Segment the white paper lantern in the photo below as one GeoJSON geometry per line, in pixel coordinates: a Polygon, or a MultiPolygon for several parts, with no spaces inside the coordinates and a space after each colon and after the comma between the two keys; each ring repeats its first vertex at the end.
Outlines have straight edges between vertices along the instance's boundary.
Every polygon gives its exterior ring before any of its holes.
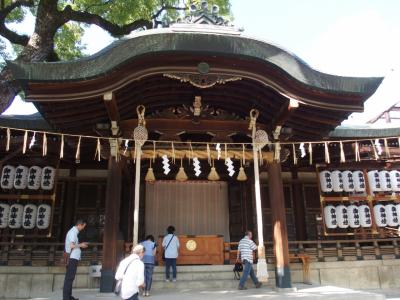
{"type": "Polygon", "coordinates": [[[354,183],[353,172],[348,170],[342,172],[343,182],[343,188],[345,192],[353,192],[355,189],[354,183]]]}
{"type": "Polygon", "coordinates": [[[320,183],[322,192],[332,192],[333,189],[332,182],[331,172],[329,171],[323,171],[319,173],[319,175],[320,183]]]}
{"type": "Polygon", "coordinates": [[[332,181],[333,191],[336,192],[342,192],[343,190],[343,178],[342,173],[343,172],[336,170],[332,172],[332,181]]]}
{"type": "Polygon", "coordinates": [[[29,205],[25,205],[23,213],[22,226],[25,229],[32,229],[34,228],[36,224],[37,210],[37,206],[32,204],[27,204],[29,205]]]}
{"type": "Polygon", "coordinates": [[[364,176],[364,173],[361,171],[355,171],[353,172],[353,176],[355,192],[365,192],[366,190],[366,184],[364,176]]]}
{"type": "Polygon", "coordinates": [[[42,230],[48,228],[50,224],[51,214],[51,206],[46,204],[42,204],[38,206],[37,214],[37,218],[36,223],[37,228],[42,230]]]}
{"type": "Polygon", "coordinates": [[[12,189],[13,187],[15,175],[15,167],[14,167],[10,165],[7,165],[3,167],[1,179],[1,188],[4,189],[12,189]]]}
{"type": "Polygon", "coordinates": [[[381,186],[381,190],[384,191],[391,191],[392,189],[391,181],[390,179],[390,175],[388,171],[384,170],[379,172],[379,179],[381,186]]]}
{"type": "Polygon", "coordinates": [[[17,229],[21,228],[22,224],[23,212],[24,208],[23,205],[19,204],[15,204],[11,205],[9,213],[9,218],[8,220],[9,228],[13,229],[17,229]]]}
{"type": "Polygon", "coordinates": [[[374,206],[374,209],[375,221],[378,227],[383,227],[387,226],[387,216],[385,206],[381,204],[378,204],[374,206]]]}
{"type": "Polygon", "coordinates": [[[4,229],[8,226],[8,222],[10,207],[9,205],[4,203],[0,203],[0,229],[4,229]]]}
{"type": "Polygon", "coordinates": [[[386,204],[385,207],[387,219],[387,225],[390,226],[397,226],[399,225],[399,221],[397,211],[396,206],[392,204],[386,204]]]}
{"type": "Polygon", "coordinates": [[[328,229],[333,229],[337,228],[337,224],[336,209],[333,205],[328,205],[324,207],[324,218],[325,224],[328,229]]]}
{"type": "Polygon", "coordinates": [[[389,172],[390,176],[390,179],[392,187],[392,191],[396,192],[400,192],[400,172],[396,170],[393,170],[389,172]]]}
{"type": "Polygon", "coordinates": [[[398,218],[400,215],[400,203],[395,205],[398,218]]]}
{"type": "Polygon", "coordinates": [[[36,166],[33,166],[29,168],[28,175],[28,189],[34,190],[38,190],[40,188],[41,182],[41,176],[42,170],[40,167],[36,166]]]}
{"type": "Polygon", "coordinates": [[[360,226],[360,216],[358,206],[354,205],[349,205],[347,208],[348,213],[349,225],[352,228],[359,228],[360,226]]]}
{"type": "Polygon", "coordinates": [[[372,226],[372,222],[371,213],[369,206],[365,205],[360,205],[358,208],[360,219],[360,223],[361,227],[366,228],[368,228],[372,226]]]}
{"type": "Polygon", "coordinates": [[[41,182],[41,188],[44,190],[52,190],[54,186],[55,174],[55,168],[54,168],[50,166],[45,166],[42,171],[41,182]]]}
{"type": "Polygon", "coordinates": [[[26,189],[27,188],[28,178],[28,167],[20,165],[16,168],[14,182],[14,188],[18,190],[26,189]]]}
{"type": "Polygon", "coordinates": [[[348,228],[349,226],[348,214],[347,207],[343,205],[336,206],[337,223],[339,228],[348,228]]]}
{"type": "Polygon", "coordinates": [[[370,189],[370,190],[372,193],[382,191],[379,177],[379,173],[377,170],[373,170],[368,172],[368,178],[370,189]]]}

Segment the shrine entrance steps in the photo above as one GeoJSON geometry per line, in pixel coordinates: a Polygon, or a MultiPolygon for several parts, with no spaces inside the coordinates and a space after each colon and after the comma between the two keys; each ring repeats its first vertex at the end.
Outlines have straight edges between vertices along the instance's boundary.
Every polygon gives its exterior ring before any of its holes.
{"type": "MultiPolygon", "coordinates": [[[[155,267],[153,277],[153,288],[156,289],[221,289],[230,289],[237,288],[239,281],[234,279],[233,266],[231,265],[203,265],[199,266],[178,266],[177,282],[165,282],[165,267],[155,267]]],[[[265,285],[271,288],[275,286],[275,280],[273,272],[270,272],[270,279],[265,285]]],[[[253,289],[254,285],[249,279],[246,286],[253,289]]]]}

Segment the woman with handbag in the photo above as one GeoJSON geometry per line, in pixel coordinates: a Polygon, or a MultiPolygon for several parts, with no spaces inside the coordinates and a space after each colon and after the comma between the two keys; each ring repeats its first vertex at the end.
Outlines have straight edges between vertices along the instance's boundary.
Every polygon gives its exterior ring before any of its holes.
{"type": "Polygon", "coordinates": [[[125,300],[138,300],[139,292],[139,288],[144,286],[144,265],[141,260],[144,255],[144,247],[141,245],[137,245],[132,249],[132,254],[120,262],[115,277],[116,280],[115,293],[125,300]]]}
{"type": "Polygon", "coordinates": [[[165,270],[166,278],[166,282],[170,282],[170,269],[171,267],[173,272],[172,281],[176,283],[177,273],[176,262],[178,255],[179,248],[180,246],[178,237],[174,235],[175,230],[174,226],[170,226],[166,229],[168,234],[164,237],[162,244],[164,250],[163,257],[164,258],[165,256],[165,262],[166,272],[165,270]]]}
{"type": "Polygon", "coordinates": [[[152,284],[152,279],[155,261],[156,247],[156,242],[155,244],[153,235],[148,235],[145,240],[141,244],[145,249],[145,251],[144,256],[142,260],[144,264],[145,268],[144,277],[145,275],[145,286],[143,294],[143,296],[150,296],[150,292],[152,284]]]}

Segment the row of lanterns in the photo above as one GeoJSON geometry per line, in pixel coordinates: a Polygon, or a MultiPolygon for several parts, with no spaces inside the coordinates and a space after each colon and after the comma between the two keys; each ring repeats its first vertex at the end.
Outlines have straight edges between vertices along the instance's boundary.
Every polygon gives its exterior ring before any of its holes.
{"type": "Polygon", "coordinates": [[[29,168],[26,166],[20,165],[16,167],[11,165],[7,165],[3,167],[1,177],[1,188],[6,190],[14,188],[18,190],[22,190],[27,188],[30,190],[37,190],[41,188],[43,190],[52,190],[54,186],[55,177],[56,171],[54,167],[48,166],[42,168],[38,166],[33,166],[29,168]]]}
{"type": "MultiPolygon", "coordinates": [[[[188,177],[183,166],[182,159],[181,160],[181,164],[178,172],[175,177],[176,180],[182,182],[188,180],[188,177]]],[[[202,172],[201,167],[200,160],[196,157],[192,158],[192,163],[196,178],[199,177],[202,172]]],[[[221,179],[213,163],[210,172],[206,178],[211,181],[217,181],[221,179]]],[[[171,172],[169,158],[165,154],[162,157],[163,170],[165,175],[167,175],[171,172]]],[[[233,177],[236,172],[231,158],[226,158],[225,163],[229,176],[233,177]]],[[[154,176],[154,171],[151,165],[151,159],[150,161],[150,166],[147,171],[145,178],[145,181],[150,183],[156,181],[155,174],[154,176]]],[[[247,176],[242,165],[239,170],[238,174],[236,178],[239,181],[247,181],[247,176]]]]}
{"type": "MultiPolygon", "coordinates": [[[[319,173],[319,179],[322,192],[326,193],[333,192],[366,192],[366,181],[364,177],[364,173],[361,171],[340,171],[338,170],[332,171],[325,170],[319,173]]],[[[371,193],[383,191],[386,192],[400,192],[400,172],[396,170],[389,171],[385,170],[380,171],[376,170],[372,170],[367,173],[369,186],[371,193]]]]}
{"type": "MultiPolygon", "coordinates": [[[[346,206],[342,204],[337,206],[331,205],[324,206],[324,216],[325,224],[328,229],[334,229],[339,228],[343,229],[350,228],[360,228],[358,227],[369,228],[372,226],[372,221],[371,212],[369,206],[364,204],[359,206],[354,204],[346,206]]],[[[395,227],[399,225],[400,208],[400,204],[377,204],[373,206],[374,212],[374,216],[375,222],[378,227],[383,227],[390,226],[395,227]]]]}
{"type": "Polygon", "coordinates": [[[11,229],[18,229],[22,228],[27,230],[32,229],[36,227],[41,230],[47,229],[50,225],[51,213],[51,206],[47,204],[42,204],[38,206],[33,204],[21,205],[23,204],[16,204],[10,205],[6,203],[0,203],[0,229],[4,229],[8,227],[11,229]]]}

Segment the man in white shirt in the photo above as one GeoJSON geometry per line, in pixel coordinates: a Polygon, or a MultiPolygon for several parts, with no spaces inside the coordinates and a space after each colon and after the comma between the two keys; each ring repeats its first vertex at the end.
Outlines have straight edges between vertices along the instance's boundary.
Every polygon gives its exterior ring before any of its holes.
{"type": "Polygon", "coordinates": [[[141,245],[137,245],[132,249],[132,254],[120,262],[115,277],[116,280],[122,280],[120,295],[122,299],[127,300],[137,300],[139,293],[139,288],[144,286],[144,264],[141,260],[144,255],[144,247],[141,245]]]}
{"type": "Polygon", "coordinates": [[[88,247],[87,243],[79,243],[78,236],[79,232],[83,230],[86,226],[86,222],[80,219],[76,222],[75,226],[71,228],[68,232],[66,236],[65,243],[65,252],[69,259],[67,259],[67,268],[64,282],[63,291],[63,300],[80,300],[73,297],[72,294],[72,285],[76,274],[78,263],[81,258],[81,248],[86,248],[88,247]]]}

